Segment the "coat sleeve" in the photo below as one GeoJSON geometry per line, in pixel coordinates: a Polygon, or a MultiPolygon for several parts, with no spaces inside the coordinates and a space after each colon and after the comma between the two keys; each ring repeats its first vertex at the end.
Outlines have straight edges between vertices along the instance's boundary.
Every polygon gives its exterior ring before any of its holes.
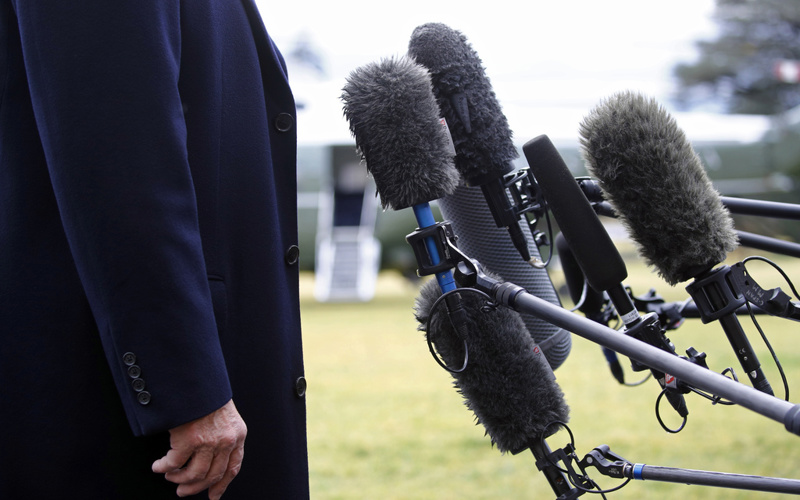
{"type": "Polygon", "coordinates": [[[165,430],[215,411],[232,396],[215,323],[200,238],[197,205],[187,158],[186,131],[178,85],[180,59],[180,2],[173,0],[128,0],[34,1],[15,1],[32,101],[53,187],[72,254],[98,326],[110,368],[134,434],[143,435],[165,430]]]}

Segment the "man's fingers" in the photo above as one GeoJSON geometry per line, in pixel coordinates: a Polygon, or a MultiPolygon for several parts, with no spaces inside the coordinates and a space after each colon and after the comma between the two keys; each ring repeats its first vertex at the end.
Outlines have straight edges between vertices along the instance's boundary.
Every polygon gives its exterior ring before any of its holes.
{"type": "Polygon", "coordinates": [[[240,446],[233,450],[228,460],[227,467],[221,480],[212,485],[209,489],[209,500],[219,500],[229,485],[239,472],[241,468],[243,460],[244,449],[240,446]]]}
{"type": "Polygon", "coordinates": [[[191,450],[178,450],[173,448],[169,450],[165,456],[155,461],[152,465],[153,472],[161,474],[165,474],[179,469],[191,458],[193,451],[191,450]]]}
{"type": "MultiPolygon", "coordinates": [[[[213,451],[210,457],[206,454],[196,462],[203,462],[199,468],[193,468],[195,460],[194,456],[186,468],[166,475],[167,479],[179,485],[177,492],[179,496],[185,496],[192,495],[211,488],[222,481],[228,480],[224,483],[223,492],[235,475],[228,475],[232,453],[231,447],[224,447],[213,451]]],[[[239,457],[237,471],[242,459],[239,457]]],[[[211,490],[208,495],[213,499],[211,490]]]]}
{"type": "Polygon", "coordinates": [[[190,484],[199,482],[204,480],[208,475],[209,470],[215,457],[214,450],[207,448],[201,448],[195,450],[189,461],[185,467],[167,472],[164,477],[171,482],[178,484],[190,484]]]}
{"type": "Polygon", "coordinates": [[[226,405],[208,415],[170,430],[170,440],[172,448],[165,457],[153,463],[153,472],[165,474],[166,479],[179,485],[176,491],[180,497],[194,494],[218,484],[214,491],[208,493],[212,499],[218,499],[239,471],[243,456],[243,447],[248,429],[231,400],[226,405]]]}

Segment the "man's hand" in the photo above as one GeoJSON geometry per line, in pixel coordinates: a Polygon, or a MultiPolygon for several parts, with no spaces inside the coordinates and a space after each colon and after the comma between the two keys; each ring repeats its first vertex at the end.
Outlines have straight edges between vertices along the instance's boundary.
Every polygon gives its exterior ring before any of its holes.
{"type": "Polygon", "coordinates": [[[153,463],[152,468],[153,472],[165,475],[166,479],[179,485],[176,494],[181,497],[199,493],[208,488],[209,499],[218,500],[239,471],[242,463],[247,428],[231,400],[225,406],[206,416],[170,430],[170,449],[165,456],[153,463]]]}

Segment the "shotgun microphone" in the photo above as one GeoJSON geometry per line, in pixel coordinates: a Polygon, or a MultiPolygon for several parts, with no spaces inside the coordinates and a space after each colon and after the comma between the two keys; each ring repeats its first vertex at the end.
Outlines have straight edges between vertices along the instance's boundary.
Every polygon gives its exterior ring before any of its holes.
{"type": "Polygon", "coordinates": [[[506,189],[504,176],[514,170],[513,161],[519,156],[512,139],[512,133],[484,69],[482,62],[463,34],[440,23],[430,23],[419,26],[413,31],[409,44],[408,54],[430,71],[435,95],[450,129],[456,151],[455,166],[469,186],[480,186],[497,227],[506,227],[512,241],[524,261],[531,262],[531,253],[506,189]]]}
{"type": "Polygon", "coordinates": [[[455,330],[446,316],[434,314],[432,308],[441,293],[431,280],[422,287],[415,304],[415,314],[421,330],[425,331],[446,366],[461,367],[465,357],[464,344],[468,349],[468,362],[465,370],[453,374],[455,385],[479,423],[484,426],[492,441],[501,452],[517,453],[529,447],[532,440],[541,438],[553,423],[567,423],[569,410],[553,373],[542,352],[534,342],[517,312],[504,306],[492,306],[488,297],[475,290],[461,289],[462,299],[468,315],[468,327],[459,332],[455,330]]]}
{"type": "Polygon", "coordinates": [[[351,73],[343,90],[344,113],[368,169],[375,179],[382,206],[398,210],[429,202],[452,192],[461,179],[455,168],[446,130],[441,126],[439,108],[432,94],[430,77],[427,70],[407,57],[387,59],[358,68],[351,73]]]}
{"type": "MultiPolygon", "coordinates": [[[[608,306],[608,301],[603,293],[595,290],[589,285],[568,244],[563,234],[559,233],[554,239],[565,280],[571,299],[576,306],[587,318],[604,325],[608,326],[614,313],[613,307],[608,306]]],[[[602,347],[602,351],[611,371],[612,375],[620,384],[624,384],[624,371],[618,359],[617,353],[606,347],[602,347]]]]}
{"type": "MultiPolygon", "coordinates": [[[[407,57],[387,59],[358,68],[349,75],[342,96],[344,114],[369,171],[373,175],[382,205],[397,210],[412,206],[420,228],[428,228],[436,226],[429,202],[452,192],[460,180],[458,172],[454,167],[449,135],[441,122],[439,108],[433,95],[428,71],[407,57]]],[[[438,283],[445,292],[456,288],[450,268],[435,272],[438,283]]],[[[432,235],[425,239],[429,262],[419,263],[437,265],[441,259],[432,235]]]]}
{"type": "Polygon", "coordinates": [[[612,96],[590,111],[580,126],[581,146],[590,173],[597,178],[606,198],[613,206],[636,243],[643,258],[671,285],[686,281],[709,270],[726,258],[727,253],[735,249],[737,240],[732,221],[706,174],[698,157],[674,119],[654,100],[634,92],[622,92],[612,96]]]}
{"type": "MultiPolygon", "coordinates": [[[[527,142],[523,147],[523,151],[549,207],[588,283],[596,292],[606,292],[629,332],[641,340],[674,355],[674,346],[663,334],[654,315],[642,319],[622,283],[627,277],[627,269],[622,258],[594,210],[556,148],[546,135],[541,135],[527,142]]],[[[671,405],[681,416],[686,417],[688,413],[683,395],[678,388],[669,385],[675,378],[651,368],[671,405]]],[[[635,370],[648,368],[632,359],[635,370]]]]}
{"type": "Polygon", "coordinates": [[[730,270],[728,266],[711,269],[724,260],[737,245],[737,236],[730,216],[708,178],[697,155],[673,117],[654,99],[632,92],[620,92],[602,102],[586,116],[580,126],[581,144],[588,169],[598,180],[606,198],[613,206],[636,243],[643,258],[671,285],[695,278],[687,289],[698,305],[705,311],[703,322],[719,320],[742,366],[754,387],[768,394],[774,393],[735,314],[735,310],[744,303],[743,297],[733,290],[726,278],[730,270]]]}
{"type": "MultiPolygon", "coordinates": [[[[514,170],[512,163],[518,156],[507,120],[496,97],[480,59],[463,34],[437,22],[419,26],[414,30],[409,43],[409,55],[431,71],[434,93],[450,128],[456,153],[455,165],[469,186],[459,186],[454,192],[437,201],[443,217],[452,223],[460,249],[506,281],[515,283],[538,297],[560,306],[561,302],[546,269],[529,265],[530,261],[542,261],[527,220],[520,221],[511,204],[504,182],[504,176],[514,170]],[[518,251],[523,259],[515,256],[518,251]]],[[[525,312],[522,317],[534,340],[544,352],[552,368],[556,370],[566,359],[572,347],[571,333],[525,312]]]]}
{"type": "MultiPolygon", "coordinates": [[[[516,257],[516,251],[507,232],[502,228],[498,228],[488,210],[480,188],[459,185],[454,192],[438,200],[438,205],[444,218],[451,222],[455,233],[458,237],[458,248],[505,281],[514,283],[524,288],[530,293],[560,307],[561,303],[546,269],[533,267],[516,257]]],[[[572,345],[571,333],[531,314],[522,312],[521,316],[534,340],[543,351],[549,363],[554,370],[561,366],[568,356],[572,345]]],[[[533,254],[539,255],[529,227],[525,224],[520,226],[533,254]]]]}
{"type": "Polygon", "coordinates": [[[461,370],[448,369],[454,379],[454,385],[464,398],[467,406],[501,452],[519,453],[529,448],[536,459],[536,463],[559,498],[577,498],[581,492],[571,486],[564,471],[558,467],[550,457],[551,452],[545,440],[568,422],[569,412],[564,396],[546,359],[527,331],[519,314],[512,309],[493,303],[489,297],[475,289],[465,288],[448,294],[461,294],[466,318],[457,329],[446,315],[438,314],[436,308],[441,292],[431,279],[422,288],[415,304],[415,313],[420,327],[446,367],[459,367],[467,359],[461,370]]]}

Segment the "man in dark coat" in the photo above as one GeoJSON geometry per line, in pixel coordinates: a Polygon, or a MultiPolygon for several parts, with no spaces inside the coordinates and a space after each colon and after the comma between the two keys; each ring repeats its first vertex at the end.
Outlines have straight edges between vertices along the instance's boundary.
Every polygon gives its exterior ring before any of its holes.
{"type": "Polygon", "coordinates": [[[239,499],[307,499],[308,475],[297,271],[295,108],[283,60],[267,34],[253,0],[0,0],[0,499],[163,499],[208,490],[209,497],[239,499]]]}

